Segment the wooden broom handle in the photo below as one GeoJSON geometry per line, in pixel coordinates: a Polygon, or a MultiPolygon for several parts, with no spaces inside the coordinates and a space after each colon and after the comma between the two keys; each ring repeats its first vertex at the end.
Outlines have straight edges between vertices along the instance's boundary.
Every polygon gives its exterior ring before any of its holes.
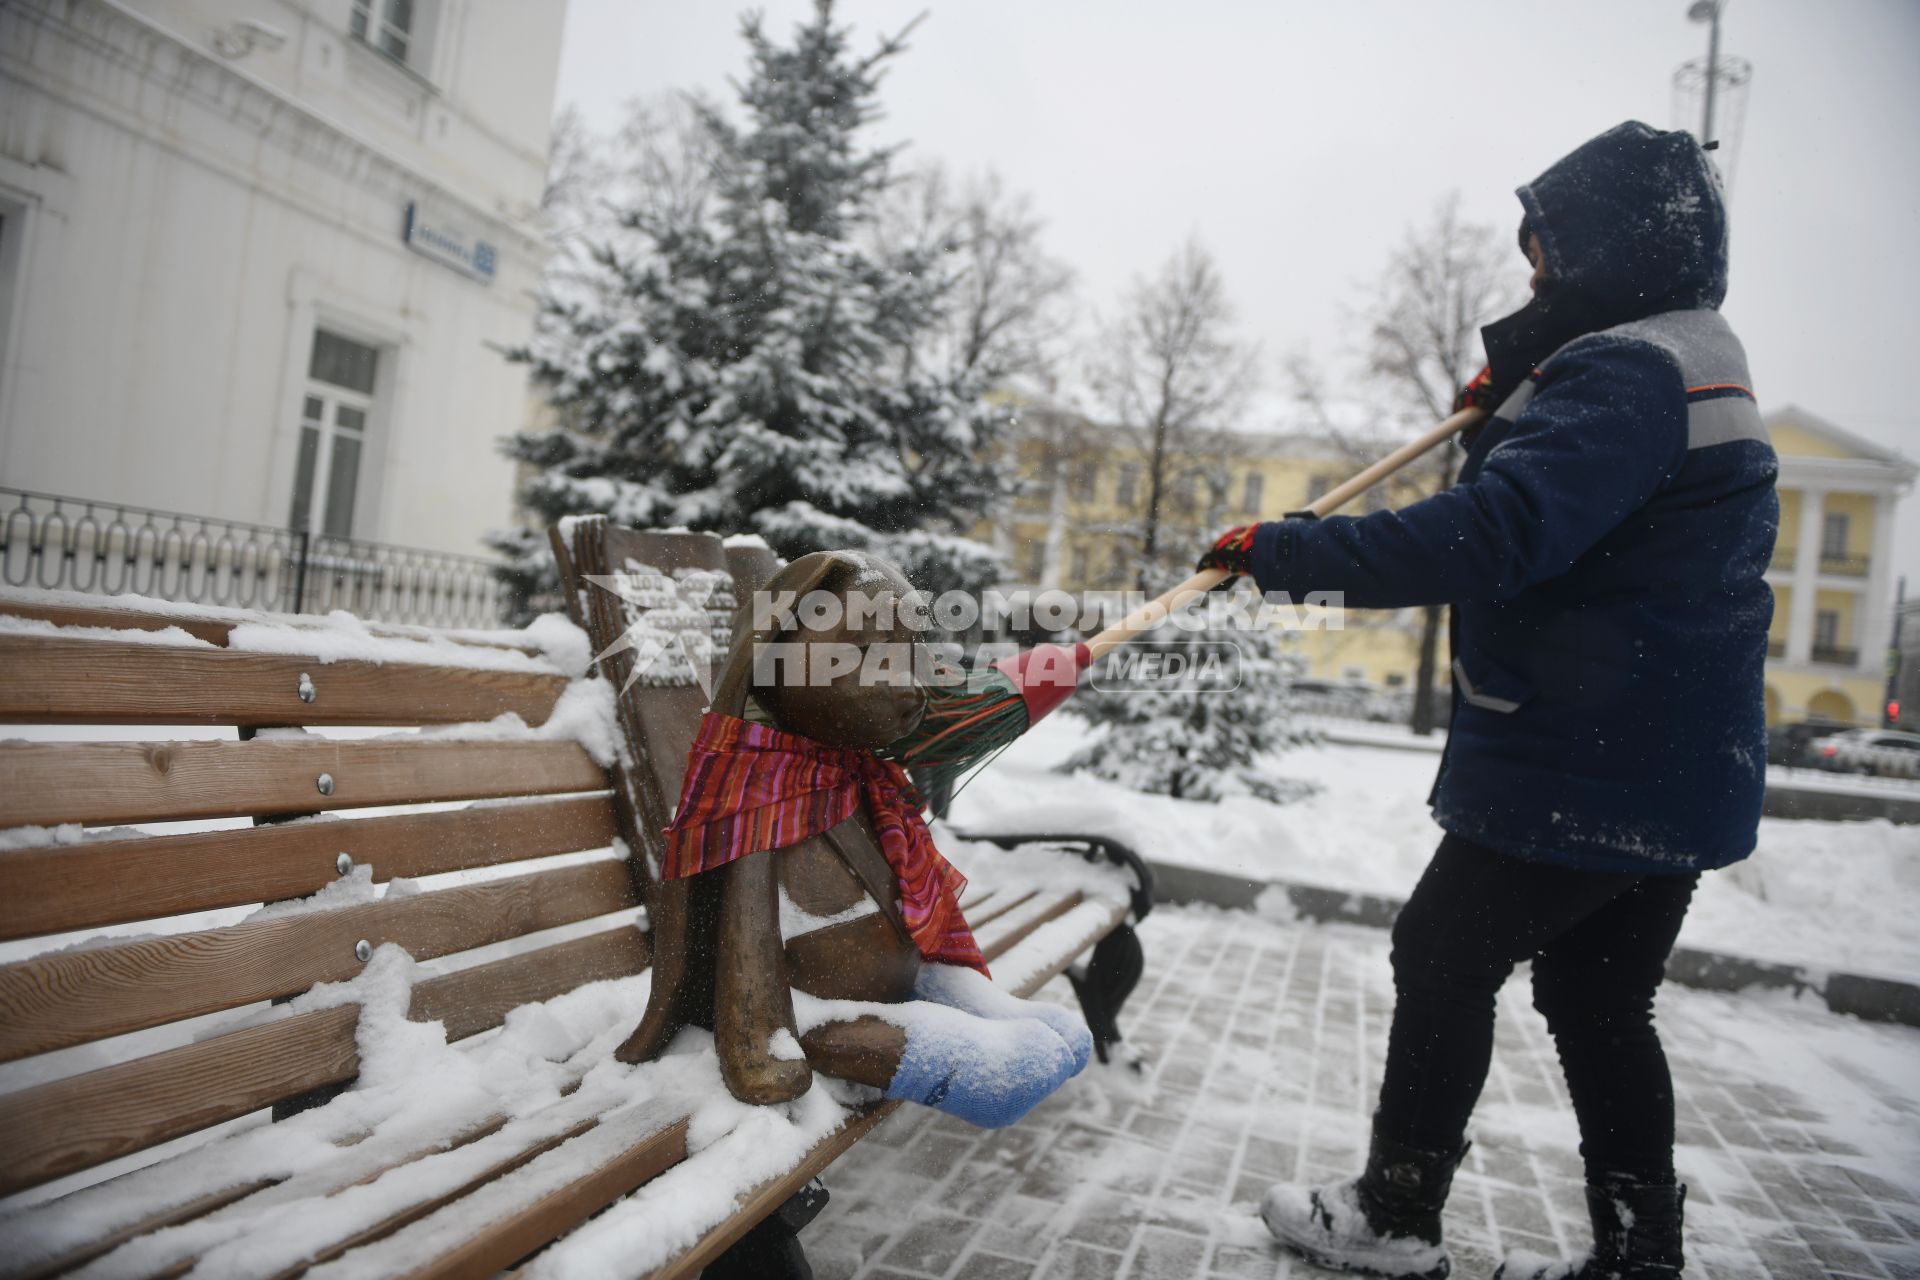
{"type": "MultiPolygon", "coordinates": [[[[1458,411],[1421,436],[1393,451],[1308,505],[1307,510],[1317,517],[1325,517],[1459,432],[1479,423],[1487,416],[1483,409],[1471,407],[1458,411]]],[[[1132,637],[1157,625],[1163,619],[1213,589],[1231,575],[1228,570],[1210,569],[1198,572],[1184,582],[1132,612],[1086,641],[1090,664],[1132,637]]]]}
{"type": "Polygon", "coordinates": [[[1308,505],[1307,510],[1317,517],[1325,517],[1447,439],[1485,419],[1486,411],[1470,406],[1453,414],[1421,436],[1395,450],[1308,505]]]}

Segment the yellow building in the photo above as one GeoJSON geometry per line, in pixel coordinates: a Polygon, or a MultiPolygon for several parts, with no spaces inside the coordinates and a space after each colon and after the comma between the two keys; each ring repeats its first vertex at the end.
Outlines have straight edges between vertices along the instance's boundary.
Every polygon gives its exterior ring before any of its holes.
{"type": "MultiPolygon", "coordinates": [[[[992,541],[1012,566],[1008,586],[1094,592],[1135,588],[1151,470],[1148,452],[1136,433],[1096,425],[1072,412],[1026,406],[1016,446],[1020,489],[1000,522],[975,534],[992,541]]],[[[1157,544],[1172,559],[1195,559],[1226,528],[1297,511],[1369,462],[1376,450],[1345,451],[1327,437],[1305,434],[1208,432],[1204,449],[1180,452],[1164,470],[1166,490],[1157,544]]],[[[1304,658],[1310,675],[1325,679],[1369,682],[1387,688],[1411,688],[1417,671],[1422,610],[1348,610],[1339,629],[1318,628],[1287,633],[1282,646],[1304,658]]],[[[1348,509],[1362,512],[1411,501],[1422,493],[1414,480],[1386,484],[1348,509]]],[[[1447,663],[1443,632],[1438,667],[1443,688],[1447,663]]]]}
{"type": "MultiPolygon", "coordinates": [[[[1781,524],[1768,579],[1776,595],[1765,698],[1769,725],[1817,718],[1871,726],[1880,723],[1892,613],[1891,544],[1895,506],[1920,470],[1897,454],[1790,405],[1765,418],[1780,461],[1781,524]]],[[[1138,434],[1102,427],[1070,412],[1027,406],[1017,442],[1020,488],[1006,517],[976,536],[990,537],[1012,566],[1011,585],[1088,592],[1134,587],[1150,466],[1138,434]]],[[[1178,455],[1169,466],[1159,546],[1196,556],[1225,528],[1298,510],[1369,461],[1322,435],[1241,432],[1209,435],[1210,448],[1178,455]]],[[[1417,671],[1422,611],[1350,610],[1342,628],[1290,632],[1284,644],[1305,659],[1311,676],[1411,689],[1417,671]]],[[[1352,507],[1356,511],[1404,504],[1431,490],[1416,483],[1390,484],[1352,507]]],[[[1444,686],[1448,664],[1443,633],[1438,668],[1444,686]]]]}
{"type": "Polygon", "coordinates": [[[1881,723],[1892,622],[1891,548],[1896,505],[1920,471],[1907,459],[1791,404],[1765,417],[1780,463],[1779,490],[1781,514],[1775,554],[1766,576],[1775,593],[1766,694],[1769,725],[1819,718],[1871,727],[1881,723]]]}

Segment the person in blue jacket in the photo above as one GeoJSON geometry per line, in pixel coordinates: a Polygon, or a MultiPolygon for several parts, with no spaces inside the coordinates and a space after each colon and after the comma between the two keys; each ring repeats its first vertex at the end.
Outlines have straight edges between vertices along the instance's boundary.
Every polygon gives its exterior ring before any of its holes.
{"type": "Polygon", "coordinates": [[[1662,1278],[1680,1274],[1683,1190],[1673,1174],[1673,1087],[1652,1018],[1653,997],[1700,872],[1745,858],[1754,846],[1764,781],[1763,667],[1773,599],[1762,577],[1776,536],[1776,460],[1757,412],[1742,346],[1718,311],[1727,289],[1727,222],[1717,176],[1693,137],[1629,122],[1590,140],[1520,190],[1522,247],[1534,266],[1533,301],[1483,330],[1489,368],[1464,394],[1492,411],[1471,435],[1457,485],[1400,510],[1355,517],[1293,518],[1228,531],[1200,563],[1251,576],[1264,592],[1338,591],[1355,608],[1452,604],[1454,718],[1430,803],[1445,836],[1392,932],[1396,1004],[1367,1168],[1355,1181],[1326,1187],[1275,1186],[1261,1213],[1279,1240],[1320,1263],[1389,1277],[1448,1275],[1439,1218],[1491,1058],[1496,993],[1517,963],[1532,960],[1534,998],[1556,1042],[1581,1131],[1595,1249],[1573,1264],[1503,1267],[1504,1277],[1662,1278]]]}

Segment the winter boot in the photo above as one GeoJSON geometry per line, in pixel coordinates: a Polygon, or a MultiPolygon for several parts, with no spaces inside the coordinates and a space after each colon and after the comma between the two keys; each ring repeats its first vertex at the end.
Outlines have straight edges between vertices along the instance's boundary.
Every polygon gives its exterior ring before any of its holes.
{"type": "Polygon", "coordinates": [[[1356,1180],[1319,1188],[1282,1184],[1269,1189],[1260,1212],[1269,1231],[1286,1247],[1319,1266],[1397,1280],[1442,1280],[1450,1274],[1451,1262],[1442,1242],[1441,1215],[1455,1171],[1470,1143],[1449,1154],[1424,1151],[1390,1140],[1375,1131],[1365,1172],[1356,1180]]]}
{"type": "Polygon", "coordinates": [[[1587,1196],[1595,1243],[1592,1253],[1572,1262],[1552,1262],[1529,1255],[1511,1254],[1497,1272],[1494,1280],[1672,1280],[1681,1275],[1683,1265],[1682,1226],[1685,1186],[1670,1184],[1649,1184],[1626,1175],[1605,1175],[1599,1183],[1588,1185],[1587,1196]]]}

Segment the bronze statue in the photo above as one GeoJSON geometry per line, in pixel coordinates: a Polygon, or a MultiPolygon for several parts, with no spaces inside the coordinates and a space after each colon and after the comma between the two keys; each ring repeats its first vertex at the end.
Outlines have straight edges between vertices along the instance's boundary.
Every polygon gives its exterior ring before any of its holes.
{"type": "Polygon", "coordinates": [[[747,605],[694,750],[669,838],[686,866],[664,868],[650,904],[654,933],[653,986],[644,1020],[615,1055],[630,1064],[653,1059],[686,1026],[711,1027],[727,1087],[740,1100],[764,1105],[792,1100],[809,1089],[814,1069],[926,1103],[985,1125],[1011,1123],[1087,1063],[1092,1041],[1081,1019],[1058,1006],[1020,1000],[991,985],[957,906],[962,880],[933,849],[904,774],[872,754],[913,731],[925,708],[925,690],[915,675],[926,605],[897,568],[859,552],[804,555],[778,572],[762,589],[762,599],[824,600],[838,609],[757,618],[747,605]],[[792,992],[814,997],[887,1006],[870,1014],[820,1021],[800,1034],[792,992]],[[774,845],[766,842],[800,829],[811,833],[774,845]]]}

